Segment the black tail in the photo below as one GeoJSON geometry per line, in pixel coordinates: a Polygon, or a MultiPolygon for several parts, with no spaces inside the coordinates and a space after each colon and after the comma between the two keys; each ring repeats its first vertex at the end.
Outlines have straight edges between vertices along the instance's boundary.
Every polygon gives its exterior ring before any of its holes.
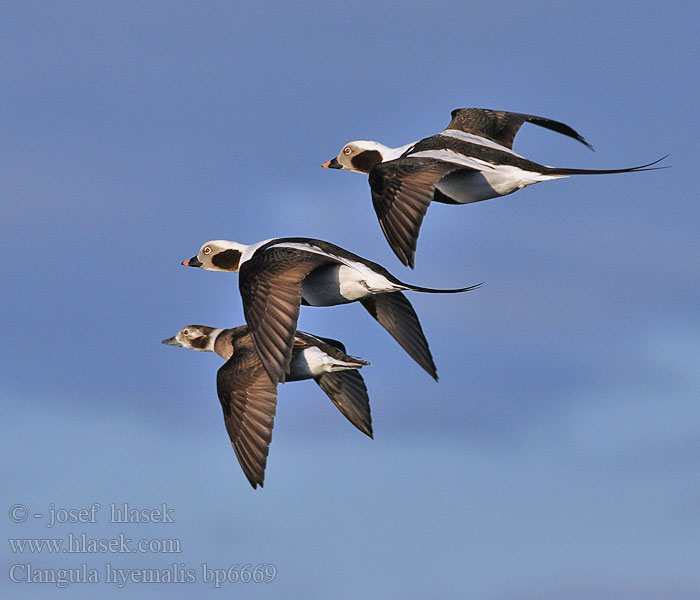
{"type": "Polygon", "coordinates": [[[612,174],[636,172],[649,171],[670,168],[669,166],[652,167],[665,159],[670,155],[666,155],[663,157],[650,163],[629,168],[597,170],[593,169],[576,169],[566,168],[548,167],[542,174],[567,176],[568,175],[591,175],[612,174]]]}
{"type": "Polygon", "coordinates": [[[407,290],[412,291],[422,292],[429,293],[459,293],[473,290],[478,288],[485,282],[482,282],[468,287],[456,289],[438,289],[422,287],[418,286],[414,286],[410,284],[401,284],[405,285],[407,290]]]}

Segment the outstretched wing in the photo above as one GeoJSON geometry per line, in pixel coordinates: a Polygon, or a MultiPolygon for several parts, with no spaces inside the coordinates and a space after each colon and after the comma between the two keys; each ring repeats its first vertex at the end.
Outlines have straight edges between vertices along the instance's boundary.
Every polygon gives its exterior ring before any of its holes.
{"type": "Polygon", "coordinates": [[[452,120],[445,129],[454,129],[486,137],[508,148],[512,148],[513,141],[515,136],[524,122],[529,122],[575,139],[593,150],[593,148],[581,135],[568,125],[551,119],[533,115],[477,108],[461,108],[451,111],[452,120]]]}
{"type": "Polygon", "coordinates": [[[324,373],[315,379],[317,383],[341,412],[354,426],[367,435],[372,438],[373,436],[371,421],[371,414],[367,389],[364,381],[359,371],[353,369],[343,371],[324,373]]]}
{"type": "Polygon", "coordinates": [[[437,381],[438,379],[436,368],[426,339],[416,313],[409,301],[402,292],[392,292],[369,297],[360,301],[365,308],[392,336],[411,357],[432,377],[437,381]]]}
{"type": "Polygon", "coordinates": [[[244,313],[254,344],[264,368],[273,384],[283,381],[290,364],[296,328],[302,297],[302,280],[317,266],[333,261],[324,255],[304,252],[293,248],[277,248],[273,247],[245,262],[240,269],[239,287],[243,302],[244,313]]]}
{"type": "Polygon", "coordinates": [[[370,172],[369,177],[373,203],[382,230],[390,246],[402,263],[413,268],[417,241],[422,221],[433,198],[436,184],[445,176],[464,167],[430,158],[400,158],[374,166],[370,172]]]}
{"type": "Polygon", "coordinates": [[[314,378],[316,382],[341,412],[352,424],[369,437],[373,437],[368,393],[363,378],[357,369],[370,364],[358,358],[347,355],[345,347],[340,341],[319,336],[315,336],[302,331],[296,331],[296,343],[317,348],[331,357],[356,367],[346,370],[331,372],[326,372],[314,378]]]}
{"type": "Polygon", "coordinates": [[[250,346],[236,349],[233,356],[217,372],[217,392],[222,407],[226,429],[239,462],[252,487],[263,486],[265,470],[276,410],[276,386],[269,378],[254,348],[250,346]]]}

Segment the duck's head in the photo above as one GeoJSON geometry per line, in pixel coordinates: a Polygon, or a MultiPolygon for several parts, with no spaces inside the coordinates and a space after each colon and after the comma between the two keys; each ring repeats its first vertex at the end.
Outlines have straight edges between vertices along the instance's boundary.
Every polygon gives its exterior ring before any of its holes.
{"type": "Polygon", "coordinates": [[[206,270],[236,272],[239,270],[241,257],[247,246],[239,243],[225,240],[213,240],[203,244],[196,256],[182,262],[182,265],[201,268],[206,270]]]}
{"type": "Polygon", "coordinates": [[[202,351],[213,351],[214,342],[216,337],[221,330],[206,326],[200,325],[188,325],[183,328],[174,336],[162,341],[163,344],[182,347],[202,351]]]}
{"type": "Polygon", "coordinates": [[[322,164],[323,168],[343,169],[368,174],[373,166],[384,161],[390,148],[374,141],[358,140],[345,144],[338,155],[334,158],[322,164]]]}

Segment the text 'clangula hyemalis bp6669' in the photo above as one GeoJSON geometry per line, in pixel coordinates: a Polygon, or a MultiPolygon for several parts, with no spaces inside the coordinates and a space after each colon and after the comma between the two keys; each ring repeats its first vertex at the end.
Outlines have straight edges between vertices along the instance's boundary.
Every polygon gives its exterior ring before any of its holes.
{"type": "Polygon", "coordinates": [[[513,152],[512,147],[514,137],[524,122],[530,122],[570,137],[592,148],[581,135],[564,123],[532,115],[474,108],[452,110],[452,121],[441,133],[398,148],[391,148],[373,141],[357,141],[346,143],[337,157],[321,165],[328,168],[342,169],[368,174],[374,208],[387,241],[401,262],[413,269],[417,240],[422,222],[431,201],[453,204],[466,204],[506,195],[535,183],[575,175],[611,174],[645,171],[664,158],[647,164],[629,168],[600,170],[550,167],[533,162],[513,152]]]}
{"type": "MultiPolygon", "coordinates": [[[[247,326],[225,329],[196,325],[189,325],[180,330],[176,335],[163,341],[164,344],[217,353],[227,361],[217,372],[217,392],[223,411],[226,428],[240,465],[253,488],[263,486],[265,470],[276,410],[277,385],[271,381],[260,360],[247,326]]],[[[363,379],[358,370],[369,363],[346,354],[343,344],[335,340],[319,337],[300,331],[295,331],[287,381],[314,380],[349,421],[362,432],[372,438],[372,428],[368,393],[363,379]]]]}
{"type": "Polygon", "coordinates": [[[210,270],[240,272],[239,287],[242,298],[245,318],[260,358],[273,383],[284,381],[292,356],[293,341],[301,304],[313,306],[330,306],[358,301],[396,340],[416,362],[437,380],[435,365],[416,313],[402,292],[453,293],[471,290],[479,285],[447,290],[427,288],[401,282],[383,267],[330,243],[315,239],[290,237],[269,239],[250,245],[220,239],[205,243],[196,255],[181,264],[210,270]]]}

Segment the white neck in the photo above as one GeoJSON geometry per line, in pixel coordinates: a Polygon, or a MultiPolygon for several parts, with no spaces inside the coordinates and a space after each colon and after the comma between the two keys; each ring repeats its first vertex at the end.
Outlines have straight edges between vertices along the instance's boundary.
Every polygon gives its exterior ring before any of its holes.
{"type": "Polygon", "coordinates": [[[242,250],[242,255],[240,260],[239,267],[245,262],[250,259],[256,250],[260,247],[269,242],[275,238],[270,238],[253,244],[245,246],[239,244],[237,249],[246,248],[242,250]]]}
{"type": "Polygon", "coordinates": [[[208,345],[203,349],[204,351],[215,352],[215,344],[218,337],[223,330],[223,328],[216,328],[211,331],[208,342],[208,345]]]}
{"type": "Polygon", "coordinates": [[[210,244],[215,245],[225,249],[231,249],[236,250],[242,253],[248,248],[248,246],[234,241],[226,240],[212,240],[206,243],[210,244]]]}
{"type": "Polygon", "coordinates": [[[415,142],[396,148],[392,148],[375,141],[363,140],[359,140],[353,143],[355,144],[364,151],[370,151],[374,150],[379,152],[382,157],[382,162],[385,162],[399,158],[408,148],[415,144],[415,142]]]}
{"type": "Polygon", "coordinates": [[[397,159],[417,142],[413,142],[396,148],[391,148],[384,146],[384,150],[382,152],[383,162],[397,159]]]}

